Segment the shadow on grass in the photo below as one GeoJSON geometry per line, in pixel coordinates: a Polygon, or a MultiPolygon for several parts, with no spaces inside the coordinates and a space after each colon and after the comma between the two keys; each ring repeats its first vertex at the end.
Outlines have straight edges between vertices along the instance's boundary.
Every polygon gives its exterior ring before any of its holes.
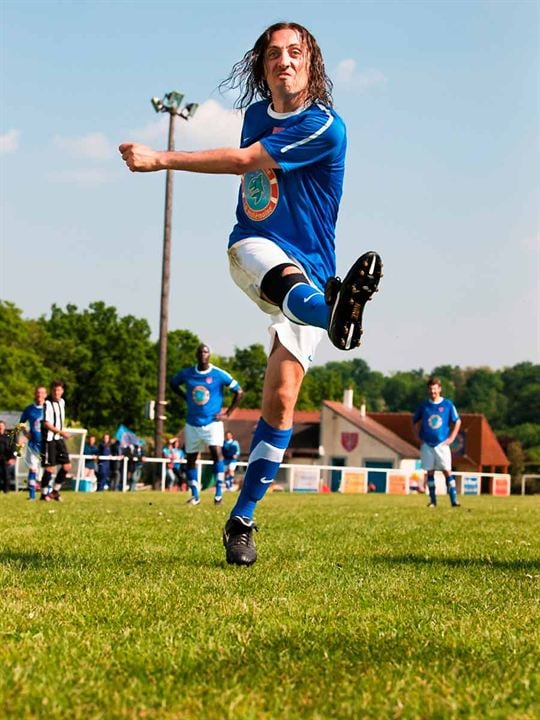
{"type": "Polygon", "coordinates": [[[435,557],[423,554],[404,554],[395,556],[373,555],[372,559],[378,562],[392,566],[403,565],[431,566],[436,565],[465,569],[473,567],[478,567],[496,570],[529,571],[540,570],[540,559],[528,559],[502,560],[490,558],[453,558],[435,557]]]}
{"type": "MultiPolygon", "coordinates": [[[[95,566],[95,560],[85,554],[78,554],[44,551],[24,551],[5,549],[0,552],[0,565],[13,565],[21,569],[29,569],[38,570],[60,565],[65,569],[95,566]]],[[[198,570],[207,569],[224,569],[230,567],[223,558],[197,558],[183,554],[166,555],[158,557],[152,555],[141,557],[132,553],[126,556],[118,555],[108,558],[108,561],[117,564],[119,572],[127,572],[146,567],[156,568],[165,565],[181,567],[190,567],[198,570]]]]}
{"type": "Polygon", "coordinates": [[[66,562],[66,556],[61,554],[46,552],[29,552],[4,549],[0,554],[0,564],[15,564],[21,568],[30,569],[38,569],[49,566],[54,563],[59,562],[66,562]]]}

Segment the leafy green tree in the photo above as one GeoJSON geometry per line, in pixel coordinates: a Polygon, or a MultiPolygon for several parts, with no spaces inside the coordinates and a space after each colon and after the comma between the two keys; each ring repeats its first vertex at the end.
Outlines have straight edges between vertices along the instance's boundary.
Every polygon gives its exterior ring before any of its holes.
{"type": "Polygon", "coordinates": [[[297,407],[300,410],[309,410],[318,409],[321,407],[323,400],[330,400],[339,401],[343,399],[343,391],[350,386],[350,381],[347,375],[346,369],[343,368],[341,363],[329,363],[324,366],[316,366],[310,369],[306,375],[299,396],[297,407]]]}
{"type": "Polygon", "coordinates": [[[519,481],[524,471],[525,465],[525,454],[519,441],[511,441],[506,448],[506,454],[510,462],[510,473],[514,482],[519,481]]]}
{"type": "Polygon", "coordinates": [[[383,399],[388,410],[392,412],[403,412],[407,411],[411,412],[426,396],[426,380],[423,370],[419,370],[404,372],[397,372],[385,381],[382,390],[383,399]]]}
{"type": "Polygon", "coordinates": [[[524,424],[507,428],[499,434],[504,434],[508,436],[512,439],[518,440],[521,444],[523,448],[527,449],[532,447],[539,446],[540,448],[540,424],[530,423],[524,423],[524,424]]]}
{"type": "Polygon", "coordinates": [[[505,423],[510,426],[525,423],[540,423],[540,365],[529,362],[525,362],[506,369],[502,373],[504,392],[508,400],[508,409],[505,423]]]}
{"type": "Polygon", "coordinates": [[[0,385],[0,408],[7,410],[14,410],[18,411],[31,402],[34,388],[37,384],[48,385],[51,379],[50,371],[44,367],[40,349],[46,346],[50,340],[45,329],[41,327],[37,321],[23,319],[21,310],[12,303],[7,301],[0,301],[0,363],[2,378],[0,385]]]}
{"type": "Polygon", "coordinates": [[[66,384],[67,409],[69,417],[91,427],[113,430],[120,421],[139,431],[144,420],[145,401],[154,395],[156,383],[155,355],[150,338],[150,330],[147,322],[132,316],[119,317],[115,308],[106,306],[103,302],[95,302],[80,312],[75,305],[68,305],[65,310],[53,304],[50,317],[40,318],[40,325],[52,337],[52,342],[42,350],[44,362],[54,376],[64,380],[66,384]]]}
{"type": "Polygon", "coordinates": [[[464,390],[459,409],[462,412],[471,412],[484,414],[490,423],[495,427],[500,427],[504,424],[508,405],[508,401],[504,394],[503,382],[500,374],[488,368],[477,368],[467,370],[464,390]]]}
{"type": "Polygon", "coordinates": [[[262,391],[267,362],[267,357],[263,345],[259,344],[254,344],[245,349],[235,348],[235,354],[229,367],[229,371],[238,381],[244,391],[244,395],[242,399],[242,407],[249,408],[260,408],[262,400],[262,391]]]}

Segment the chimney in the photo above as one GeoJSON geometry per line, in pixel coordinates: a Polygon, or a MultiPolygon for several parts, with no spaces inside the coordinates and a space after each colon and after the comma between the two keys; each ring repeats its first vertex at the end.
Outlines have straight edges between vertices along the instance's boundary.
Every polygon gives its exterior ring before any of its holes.
{"type": "Polygon", "coordinates": [[[363,401],[360,407],[360,413],[361,417],[366,417],[366,405],[363,401]]]}
{"type": "Polygon", "coordinates": [[[348,409],[353,409],[353,388],[349,388],[344,390],[343,405],[348,409]]]}

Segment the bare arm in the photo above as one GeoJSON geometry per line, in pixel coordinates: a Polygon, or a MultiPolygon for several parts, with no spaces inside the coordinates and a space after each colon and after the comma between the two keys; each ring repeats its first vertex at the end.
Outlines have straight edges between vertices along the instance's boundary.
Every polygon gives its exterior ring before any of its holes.
{"type": "Polygon", "coordinates": [[[461,419],[458,419],[453,425],[451,429],[451,432],[447,439],[445,440],[443,444],[450,445],[452,444],[457,436],[458,433],[461,426],[461,419]]]}
{"type": "Polygon", "coordinates": [[[211,150],[189,152],[181,151],[156,151],[144,145],[133,143],[124,143],[118,147],[123,158],[131,172],[150,172],[162,170],[178,170],[192,172],[212,174],[230,174],[239,175],[257,169],[267,169],[280,167],[275,160],[270,156],[261,143],[257,142],[246,148],[226,148],[211,150]]]}
{"type": "Polygon", "coordinates": [[[216,417],[217,420],[222,420],[228,417],[230,417],[238,405],[244,393],[242,389],[240,388],[233,392],[233,398],[231,403],[227,410],[219,413],[216,417]]]}

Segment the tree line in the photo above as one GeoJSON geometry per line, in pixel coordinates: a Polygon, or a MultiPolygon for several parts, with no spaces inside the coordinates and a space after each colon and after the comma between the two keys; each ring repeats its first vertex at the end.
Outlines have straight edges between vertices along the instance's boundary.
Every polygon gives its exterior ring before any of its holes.
{"type": "MultiPolygon", "coordinates": [[[[0,409],[19,411],[32,400],[34,387],[57,378],[66,382],[66,405],[70,421],[96,433],[111,432],[122,422],[142,436],[152,434],[153,423],[145,418],[145,403],[155,397],[157,385],[158,343],[152,340],[150,328],[146,320],[129,315],[121,317],[115,308],[98,301],[81,310],[70,304],[64,309],[53,305],[48,315],[35,319],[24,319],[20,309],[10,302],[0,300],[0,409]]],[[[368,411],[411,412],[425,396],[425,381],[429,375],[438,375],[443,383],[443,394],[454,401],[460,413],[484,413],[510,457],[515,473],[540,469],[540,365],[526,361],[502,370],[485,367],[469,368],[447,365],[438,366],[427,372],[421,368],[386,375],[370,368],[364,360],[355,358],[312,368],[305,378],[297,406],[301,410],[319,410],[323,400],[342,400],[344,389],[353,388],[356,403],[365,402],[368,411]]],[[[242,407],[259,408],[266,361],[264,346],[255,344],[245,348],[236,348],[233,357],[221,356],[213,350],[212,362],[229,371],[241,384],[245,392],[242,407]]],[[[168,335],[167,377],[171,377],[180,368],[194,363],[195,350],[201,339],[189,330],[171,330],[168,335]]],[[[174,435],[184,422],[185,406],[168,390],[166,431],[174,435]]]]}

